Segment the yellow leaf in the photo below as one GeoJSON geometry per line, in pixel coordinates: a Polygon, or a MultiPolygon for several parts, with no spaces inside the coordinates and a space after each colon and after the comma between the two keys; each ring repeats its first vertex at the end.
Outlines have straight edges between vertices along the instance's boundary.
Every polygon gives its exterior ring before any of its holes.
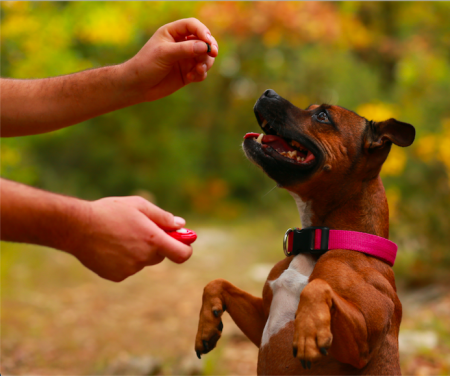
{"type": "Polygon", "coordinates": [[[435,135],[431,134],[430,134],[419,139],[416,144],[415,151],[418,157],[422,159],[424,162],[428,162],[432,160],[434,157],[436,153],[436,146],[437,140],[435,135]]]}
{"type": "Polygon", "coordinates": [[[369,120],[378,121],[383,121],[396,116],[396,113],[392,105],[387,104],[380,102],[376,103],[369,103],[361,105],[358,107],[356,112],[361,116],[362,116],[369,120]]]}
{"type": "Polygon", "coordinates": [[[401,174],[405,166],[407,157],[405,151],[402,149],[394,146],[391,150],[389,155],[382,168],[381,174],[386,176],[389,175],[397,175],[401,174]]]}

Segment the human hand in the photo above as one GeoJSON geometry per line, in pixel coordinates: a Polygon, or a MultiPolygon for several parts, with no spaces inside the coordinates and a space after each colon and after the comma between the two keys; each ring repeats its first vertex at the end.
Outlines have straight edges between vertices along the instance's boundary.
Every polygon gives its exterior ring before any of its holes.
{"type": "Polygon", "coordinates": [[[151,101],[159,99],[171,94],[179,89],[192,82],[199,82],[204,80],[218,53],[218,44],[206,26],[195,18],[189,18],[176,21],[165,25],[158,29],[155,33],[135,56],[120,66],[125,73],[126,80],[132,88],[138,91],[144,101],[151,101]],[[207,43],[211,46],[211,52],[207,52],[208,48],[207,43]]]}
{"type": "Polygon", "coordinates": [[[121,281],[141,270],[146,266],[160,263],[166,257],[177,263],[185,262],[192,255],[192,248],[172,238],[163,229],[177,229],[183,227],[185,223],[184,219],[177,217],[161,209],[139,196],[129,197],[110,197],[87,203],[90,207],[88,220],[84,227],[83,235],[74,243],[70,252],[85,266],[103,278],[117,282],[121,281]]]}

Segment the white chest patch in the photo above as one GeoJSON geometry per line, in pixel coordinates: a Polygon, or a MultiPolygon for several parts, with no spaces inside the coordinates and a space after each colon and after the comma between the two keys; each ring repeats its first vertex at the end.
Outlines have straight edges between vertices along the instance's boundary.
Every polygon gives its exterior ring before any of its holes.
{"type": "Polygon", "coordinates": [[[311,203],[310,201],[304,202],[300,197],[300,196],[290,191],[289,192],[294,199],[297,205],[297,206],[300,216],[303,228],[312,226],[311,225],[311,220],[312,216],[311,203]]]}
{"type": "Polygon", "coordinates": [[[261,347],[268,343],[271,337],[281,330],[286,324],[294,319],[296,311],[298,307],[301,292],[308,282],[309,277],[314,268],[315,262],[310,255],[298,254],[291,262],[288,268],[275,280],[269,282],[273,292],[273,298],[271,304],[269,316],[264,329],[261,343],[261,347]]]}

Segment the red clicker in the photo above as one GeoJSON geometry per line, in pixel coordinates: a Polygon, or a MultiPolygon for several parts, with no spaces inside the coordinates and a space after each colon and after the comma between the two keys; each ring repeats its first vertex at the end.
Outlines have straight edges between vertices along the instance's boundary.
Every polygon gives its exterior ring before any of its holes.
{"type": "Polygon", "coordinates": [[[167,234],[174,238],[175,239],[187,245],[189,245],[194,242],[197,238],[197,234],[193,231],[189,229],[183,228],[173,231],[167,231],[167,234]]]}

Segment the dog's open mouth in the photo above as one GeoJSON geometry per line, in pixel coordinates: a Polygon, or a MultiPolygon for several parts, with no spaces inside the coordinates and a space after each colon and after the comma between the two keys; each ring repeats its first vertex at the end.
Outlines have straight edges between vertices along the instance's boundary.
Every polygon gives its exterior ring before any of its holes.
{"type": "Polygon", "coordinates": [[[275,151],[285,159],[292,163],[303,165],[307,165],[312,164],[315,159],[314,154],[304,146],[295,140],[280,136],[273,127],[271,127],[267,120],[262,118],[262,116],[258,114],[262,120],[261,127],[266,134],[248,133],[244,136],[244,139],[255,138],[257,143],[261,144],[261,147],[264,152],[270,152],[275,151]]]}

